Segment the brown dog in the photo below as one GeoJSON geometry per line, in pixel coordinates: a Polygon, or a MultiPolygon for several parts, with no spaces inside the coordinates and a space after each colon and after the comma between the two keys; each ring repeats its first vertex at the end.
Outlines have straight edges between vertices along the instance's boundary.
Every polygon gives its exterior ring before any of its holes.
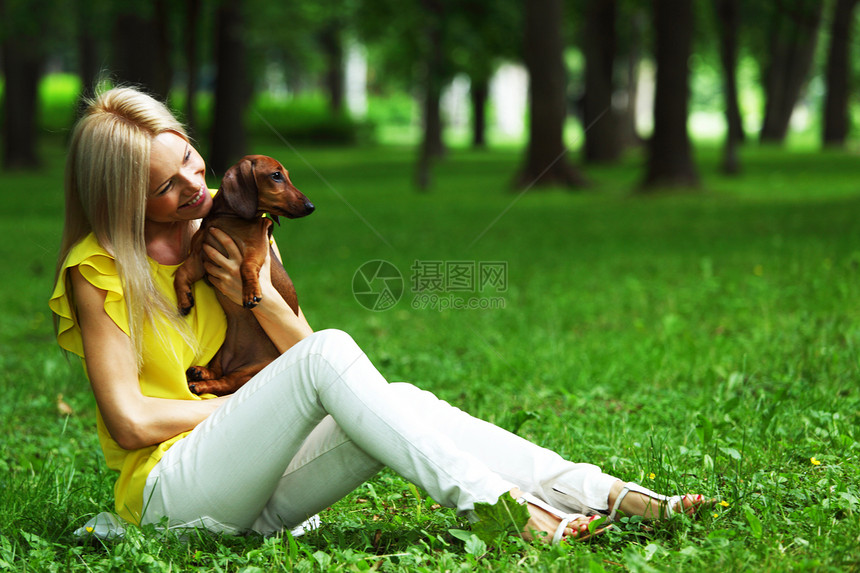
{"type": "MultiPolygon", "coordinates": [[[[215,227],[230,235],[242,254],[241,271],[243,286],[243,307],[234,303],[216,289],[216,295],[226,314],[227,329],[224,343],[207,367],[197,366],[189,368],[186,374],[190,389],[197,394],[208,393],[222,395],[234,392],[280,354],[249,310],[258,304],[262,297],[258,276],[270,246],[273,222],[279,222],[278,216],[293,218],[303,217],[313,212],[315,207],[290,181],[288,173],[280,163],[267,156],[253,155],[245,157],[227,171],[209,213],[202,221],[199,229],[192,238],[189,258],[176,270],[174,282],[180,313],[187,314],[194,305],[191,285],[205,276],[202,247],[204,242],[222,250],[219,243],[210,236],[209,229],[215,227]]],[[[270,267],[272,284],[297,315],[299,309],[295,288],[284,268],[272,250],[270,267]]]]}

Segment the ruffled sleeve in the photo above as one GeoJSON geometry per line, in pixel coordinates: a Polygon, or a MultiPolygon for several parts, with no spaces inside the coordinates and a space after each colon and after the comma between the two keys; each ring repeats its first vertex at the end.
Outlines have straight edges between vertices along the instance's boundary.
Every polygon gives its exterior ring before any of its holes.
{"type": "Polygon", "coordinates": [[[83,358],[83,347],[81,333],[74,310],[68,274],[69,269],[77,266],[85,279],[97,288],[106,291],[104,308],[109,317],[127,334],[129,334],[128,316],[121,283],[113,257],[97,242],[94,235],[90,234],[74,246],[70,251],[64,262],[52,295],[49,301],[49,307],[58,318],[58,344],[64,349],[83,358]]]}

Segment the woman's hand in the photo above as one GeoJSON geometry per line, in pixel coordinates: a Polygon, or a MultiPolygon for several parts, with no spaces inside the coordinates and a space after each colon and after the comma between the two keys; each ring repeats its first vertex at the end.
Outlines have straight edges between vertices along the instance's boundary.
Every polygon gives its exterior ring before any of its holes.
{"type": "MultiPolygon", "coordinates": [[[[293,345],[313,332],[300,309],[298,317],[271,283],[271,249],[268,249],[259,274],[259,281],[263,299],[251,310],[258,322],[280,352],[284,352],[293,345]]],[[[204,257],[204,267],[209,275],[210,281],[215,287],[237,305],[242,306],[243,292],[240,265],[242,257],[238,247],[229,235],[213,227],[210,232],[221,245],[226,255],[211,245],[203,244],[208,261],[204,257]]]]}
{"type": "MultiPolygon", "coordinates": [[[[231,236],[213,226],[210,230],[211,236],[219,243],[226,254],[214,246],[204,242],[203,248],[205,253],[204,262],[204,267],[213,286],[230,300],[239,306],[243,306],[243,286],[240,268],[243,257],[241,252],[231,236]]],[[[271,284],[270,259],[270,254],[267,250],[265,261],[259,272],[260,287],[264,297],[276,292],[271,284]]]]}

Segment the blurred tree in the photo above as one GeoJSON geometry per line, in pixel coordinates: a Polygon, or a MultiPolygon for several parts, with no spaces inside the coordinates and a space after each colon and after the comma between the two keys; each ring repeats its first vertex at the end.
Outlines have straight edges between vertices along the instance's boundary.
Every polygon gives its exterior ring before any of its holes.
{"type": "Polygon", "coordinates": [[[374,90],[394,87],[415,93],[419,103],[422,129],[416,171],[416,184],[419,189],[429,189],[433,162],[445,154],[444,123],[440,107],[442,91],[457,73],[466,73],[470,79],[472,106],[473,145],[480,147],[485,141],[485,120],[489,81],[500,58],[519,58],[522,45],[511,41],[511,36],[521,31],[521,2],[517,0],[424,0],[412,3],[404,3],[393,0],[359,0],[356,12],[357,29],[361,39],[369,46],[373,61],[374,90]]]}
{"type": "Polygon", "coordinates": [[[248,77],[253,79],[254,87],[289,96],[310,90],[323,90],[331,103],[340,97],[330,94],[326,79],[330,73],[338,82],[343,72],[343,55],[337,57],[337,76],[329,71],[331,58],[327,56],[327,47],[322,43],[323,29],[334,29],[332,22],[339,22],[341,27],[335,30],[337,50],[342,50],[343,37],[350,33],[353,0],[305,0],[290,2],[272,2],[268,0],[243,0],[245,18],[243,24],[248,77]]]}
{"type": "Polygon", "coordinates": [[[584,160],[591,163],[613,161],[619,158],[622,147],[621,135],[612,103],[614,91],[614,67],[616,55],[616,28],[617,6],[616,0],[587,0],[583,28],[583,48],[585,59],[585,89],[583,106],[584,142],[584,160]]]}
{"type": "Polygon", "coordinates": [[[129,83],[141,86],[149,92],[162,100],[166,100],[171,86],[172,72],[168,26],[168,6],[165,0],[129,0],[115,5],[116,10],[113,31],[112,72],[115,80],[121,83],[129,83]]]}
{"type": "Polygon", "coordinates": [[[483,74],[476,74],[470,77],[470,100],[472,112],[472,147],[478,149],[486,147],[486,127],[487,103],[489,96],[489,78],[483,74]]]}
{"type": "Polygon", "coordinates": [[[688,62],[691,51],[694,18],[692,0],[653,0],[653,16],[655,36],[656,82],[654,105],[654,129],[649,144],[647,171],[644,183],[644,190],[662,186],[694,186],[698,184],[698,175],[691,154],[691,146],[687,128],[689,97],[689,71],[688,62]]]}
{"type": "Polygon", "coordinates": [[[198,128],[198,120],[195,103],[199,82],[200,60],[199,56],[200,52],[199,23],[202,11],[202,0],[186,0],[183,31],[186,81],[185,86],[186,95],[185,108],[185,124],[189,134],[194,136],[198,128]]]}
{"type": "Polygon", "coordinates": [[[454,67],[451,57],[451,26],[446,25],[450,16],[455,13],[452,9],[456,0],[423,0],[413,3],[404,3],[393,0],[361,0],[357,12],[358,31],[365,42],[372,46],[377,59],[378,73],[387,77],[390,84],[399,84],[409,90],[417,83],[421,113],[422,132],[415,179],[418,190],[427,190],[430,186],[432,163],[445,153],[442,118],[440,104],[442,88],[453,77],[454,67]]]}
{"type": "Polygon", "coordinates": [[[616,18],[616,80],[615,89],[623,103],[617,107],[613,107],[621,148],[634,147],[640,145],[642,141],[637,128],[637,104],[639,92],[639,81],[640,65],[646,40],[648,13],[649,4],[641,0],[629,0],[619,2],[616,18]]]}
{"type": "Polygon", "coordinates": [[[564,47],[562,27],[563,20],[563,0],[525,0],[525,62],[530,78],[529,101],[529,137],[524,164],[517,176],[517,185],[526,188],[536,185],[558,185],[568,187],[583,185],[586,180],[568,160],[563,134],[566,117],[566,76],[563,55],[564,47]]]}
{"type": "Polygon", "coordinates": [[[469,76],[470,84],[470,94],[472,117],[472,146],[478,148],[486,145],[486,116],[490,80],[500,60],[519,60],[522,56],[522,43],[512,42],[511,38],[522,34],[522,4],[517,0],[462,0],[451,5],[451,12],[445,22],[449,35],[455,39],[450,48],[454,69],[469,76]]]}
{"type": "Polygon", "coordinates": [[[713,0],[717,18],[716,23],[719,39],[719,46],[720,58],[722,66],[727,134],[722,168],[725,173],[733,174],[739,172],[740,166],[737,151],[737,147],[745,138],[738,100],[738,95],[736,71],[738,58],[738,52],[740,20],[740,0],[713,0]]]}
{"type": "Polygon", "coordinates": [[[80,77],[81,85],[74,111],[75,122],[85,109],[85,101],[94,96],[99,82],[106,78],[109,71],[105,59],[110,41],[109,32],[113,18],[113,10],[110,0],[75,0],[74,12],[74,30],[73,34],[76,59],[76,69],[80,77]]]}
{"type": "Polygon", "coordinates": [[[48,0],[0,0],[0,53],[4,78],[2,131],[3,137],[3,168],[8,169],[31,168],[39,165],[37,146],[38,122],[38,86],[43,73],[49,46],[45,40],[51,15],[58,7],[48,0]]]}
{"type": "Polygon", "coordinates": [[[328,97],[330,110],[336,114],[342,113],[344,109],[345,79],[344,69],[345,65],[343,34],[345,23],[340,12],[335,12],[322,26],[318,36],[325,61],[325,69],[323,81],[328,97]]]}
{"type": "Polygon", "coordinates": [[[293,2],[291,6],[283,8],[291,27],[304,27],[307,31],[291,33],[293,40],[285,44],[284,49],[294,52],[289,58],[301,68],[317,78],[327,98],[330,112],[335,115],[346,113],[346,63],[348,43],[355,39],[356,15],[359,0],[314,0],[316,1],[293,2]]]}
{"type": "MultiPolygon", "coordinates": [[[[453,74],[443,46],[444,21],[446,14],[444,0],[421,0],[424,20],[423,57],[421,62],[423,91],[423,136],[421,146],[421,164],[445,154],[445,146],[442,137],[443,126],[440,107],[442,88],[453,74]]],[[[423,189],[427,187],[427,169],[419,169],[419,187],[423,189]]]]}
{"type": "Polygon", "coordinates": [[[99,71],[98,56],[99,50],[98,25],[104,22],[100,19],[96,0],[75,0],[75,6],[76,34],[78,62],[78,70],[81,80],[81,91],[79,95],[79,102],[77,112],[81,111],[80,99],[92,97],[98,80],[99,71]]]}
{"type": "Polygon", "coordinates": [[[235,0],[219,3],[216,16],[215,47],[216,73],[212,130],[210,140],[209,165],[217,173],[223,173],[237,160],[246,153],[247,144],[244,115],[252,91],[247,71],[247,53],[244,37],[245,30],[244,23],[243,2],[235,0]]]}
{"type": "Polygon", "coordinates": [[[824,105],[823,132],[823,143],[829,146],[844,146],[850,122],[848,113],[850,88],[850,36],[855,24],[854,13],[858,0],[837,0],[832,18],[831,39],[826,67],[826,93],[824,105]]]}
{"type": "Polygon", "coordinates": [[[644,45],[650,32],[646,24],[650,9],[650,0],[568,0],[572,33],[571,42],[579,47],[584,60],[584,72],[579,88],[581,96],[574,95],[584,130],[583,160],[587,162],[610,162],[618,160],[625,148],[641,145],[642,140],[638,133],[637,120],[637,102],[639,94],[639,77],[644,45]]]}
{"type": "Polygon", "coordinates": [[[807,79],[813,60],[824,4],[819,0],[768,0],[761,3],[753,3],[762,11],[763,21],[767,23],[766,49],[762,57],[763,83],[765,94],[764,118],[760,134],[761,141],[781,143],[785,139],[793,110],[807,79]]]}

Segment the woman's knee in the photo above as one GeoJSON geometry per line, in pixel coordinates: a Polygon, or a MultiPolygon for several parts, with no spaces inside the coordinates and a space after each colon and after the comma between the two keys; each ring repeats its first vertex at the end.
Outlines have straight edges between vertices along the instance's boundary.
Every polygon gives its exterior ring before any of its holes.
{"type": "Polygon", "coordinates": [[[435,402],[440,400],[430,392],[421,389],[409,382],[390,382],[391,391],[398,395],[402,399],[413,401],[428,400],[435,402]]]}
{"type": "Polygon", "coordinates": [[[333,347],[338,349],[349,348],[358,348],[357,344],[351,336],[347,332],[337,329],[325,329],[313,333],[308,338],[312,343],[312,345],[318,348],[329,348],[333,347]]]}
{"type": "Polygon", "coordinates": [[[356,358],[363,355],[363,351],[349,334],[341,330],[335,329],[326,329],[314,333],[304,341],[308,343],[305,348],[308,355],[317,357],[338,370],[343,367],[354,362],[356,358]]]}

